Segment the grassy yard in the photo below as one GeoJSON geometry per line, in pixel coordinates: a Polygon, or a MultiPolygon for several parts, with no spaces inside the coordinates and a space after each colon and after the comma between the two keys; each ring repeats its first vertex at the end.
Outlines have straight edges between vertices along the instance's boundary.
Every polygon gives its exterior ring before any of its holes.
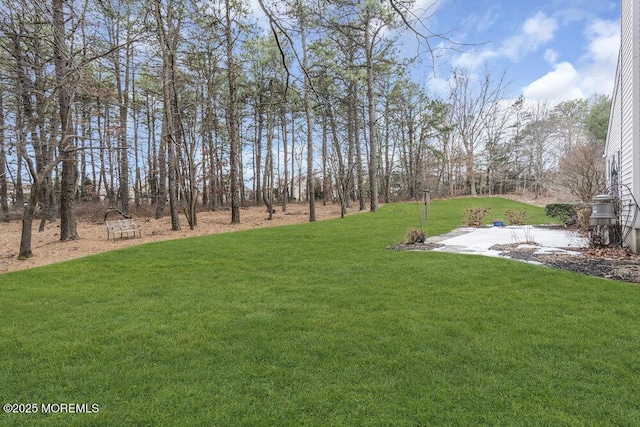
{"type": "MultiPolygon", "coordinates": [[[[0,425],[408,425],[640,425],[640,287],[503,259],[442,253],[394,251],[385,248],[402,240],[408,230],[419,224],[416,204],[385,205],[379,212],[354,215],[344,219],[150,244],[22,272],[0,275],[0,403],[37,403],[38,414],[0,413],[0,425]],[[90,414],[42,413],[42,404],[98,404],[99,412],[90,414]]],[[[491,218],[501,216],[506,209],[527,208],[534,223],[549,222],[541,209],[501,199],[478,198],[432,202],[428,235],[442,234],[462,224],[466,207],[491,207],[491,218]]]]}

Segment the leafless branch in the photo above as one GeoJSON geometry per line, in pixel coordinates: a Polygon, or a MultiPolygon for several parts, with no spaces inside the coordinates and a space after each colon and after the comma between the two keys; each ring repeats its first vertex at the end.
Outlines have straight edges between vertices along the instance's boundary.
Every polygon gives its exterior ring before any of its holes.
{"type": "MultiPolygon", "coordinates": [[[[429,31],[430,34],[425,34],[417,29],[415,25],[412,24],[411,19],[406,15],[412,15],[418,21],[425,19],[424,17],[419,17],[407,8],[397,3],[397,0],[389,0],[390,5],[400,18],[405,26],[414,34],[419,41],[425,45],[430,55],[433,69],[437,66],[435,62],[436,58],[435,50],[432,45],[431,40],[435,38],[446,41],[456,50],[464,46],[470,46],[472,45],[453,41],[447,33],[434,33],[429,31]],[[406,9],[403,12],[402,8],[406,9]]],[[[448,33],[455,31],[455,29],[451,29],[448,33]]]]}
{"type": "Polygon", "coordinates": [[[271,29],[274,35],[281,57],[283,65],[287,74],[287,81],[285,91],[285,96],[289,86],[289,79],[291,74],[286,64],[286,57],[281,45],[276,29],[285,36],[293,50],[296,59],[307,79],[311,90],[317,94],[317,92],[313,85],[311,75],[304,65],[302,60],[299,57],[295,48],[295,44],[288,33],[280,24],[269,10],[264,4],[263,0],[258,0],[259,5],[269,20],[271,29]]]}

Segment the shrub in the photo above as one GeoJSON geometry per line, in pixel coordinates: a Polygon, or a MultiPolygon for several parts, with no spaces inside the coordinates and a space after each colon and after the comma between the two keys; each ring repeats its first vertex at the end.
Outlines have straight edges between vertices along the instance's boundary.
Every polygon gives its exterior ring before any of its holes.
{"type": "Polygon", "coordinates": [[[577,204],[573,203],[555,203],[553,204],[549,204],[545,207],[545,211],[546,215],[550,217],[558,220],[562,222],[567,226],[570,226],[576,224],[578,217],[576,209],[577,204]]]}
{"type": "Polygon", "coordinates": [[[586,234],[590,234],[589,233],[592,227],[590,223],[590,218],[592,214],[592,208],[591,206],[583,204],[575,207],[576,215],[576,219],[577,225],[580,230],[586,234]]]}
{"type": "Polygon", "coordinates": [[[523,209],[510,209],[504,212],[508,220],[510,225],[523,225],[525,221],[531,217],[531,215],[523,209]]]}
{"type": "Polygon", "coordinates": [[[414,229],[410,230],[409,230],[406,236],[405,241],[406,244],[410,244],[423,243],[426,241],[426,232],[422,230],[414,229]]]}
{"type": "Polygon", "coordinates": [[[465,214],[466,222],[468,226],[476,226],[476,227],[481,225],[485,222],[486,218],[489,214],[491,208],[476,207],[478,208],[467,208],[465,214]]]}

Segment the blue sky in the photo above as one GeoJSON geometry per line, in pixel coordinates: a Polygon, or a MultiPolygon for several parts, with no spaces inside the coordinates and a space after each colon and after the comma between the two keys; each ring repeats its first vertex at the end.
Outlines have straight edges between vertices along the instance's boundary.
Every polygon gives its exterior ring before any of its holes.
{"type": "MultiPolygon", "coordinates": [[[[432,91],[436,92],[447,86],[447,78],[452,67],[462,67],[473,73],[483,73],[485,66],[497,77],[504,71],[509,84],[510,93],[515,97],[523,94],[527,99],[553,102],[590,96],[598,93],[612,96],[619,47],[620,17],[620,0],[551,0],[545,1],[519,0],[417,0],[417,12],[425,9],[430,18],[424,22],[432,32],[450,31],[449,36],[452,40],[466,44],[461,51],[446,50],[437,60],[438,65],[435,76],[430,72],[431,66],[429,58],[413,72],[415,76],[427,71],[430,78],[427,85],[432,91]]],[[[415,49],[406,51],[415,54],[415,49]]]]}
{"type": "MultiPolygon", "coordinates": [[[[446,96],[450,71],[455,67],[465,68],[471,74],[484,74],[485,66],[496,79],[504,72],[509,83],[509,93],[514,99],[522,94],[528,100],[554,103],[565,100],[590,97],[595,94],[612,95],[619,48],[620,16],[620,0],[416,0],[413,12],[417,16],[423,16],[422,23],[415,26],[423,33],[446,33],[448,38],[461,44],[458,49],[439,49],[434,72],[431,56],[425,53],[421,54],[421,62],[411,68],[412,75],[433,94],[446,96]]],[[[415,57],[418,49],[415,35],[404,31],[399,44],[405,57],[415,57]]],[[[256,0],[249,0],[254,13],[263,27],[269,28],[256,0]]],[[[434,38],[433,46],[445,45],[434,38]]]]}

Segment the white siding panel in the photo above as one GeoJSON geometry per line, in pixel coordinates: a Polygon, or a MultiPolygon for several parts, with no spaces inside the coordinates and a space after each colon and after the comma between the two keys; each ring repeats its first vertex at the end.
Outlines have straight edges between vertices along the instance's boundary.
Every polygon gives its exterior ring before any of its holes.
{"type": "MultiPolygon", "coordinates": [[[[636,0],[621,0],[621,35],[618,65],[616,73],[616,82],[612,98],[612,106],[605,150],[605,156],[607,160],[607,171],[610,172],[618,155],[620,159],[618,179],[620,184],[619,190],[623,211],[621,217],[623,225],[636,228],[640,228],[640,220],[635,220],[635,211],[634,198],[640,201],[640,2],[636,0]]],[[[640,246],[636,240],[637,233],[631,233],[632,241],[625,242],[634,250],[638,250],[640,246]]]]}
{"type": "Polygon", "coordinates": [[[620,60],[621,54],[619,54],[615,83],[612,98],[611,112],[609,120],[608,130],[605,149],[605,158],[610,159],[619,153],[621,148],[621,100],[620,79],[620,60]]]}
{"type": "Polygon", "coordinates": [[[633,86],[634,80],[633,75],[634,71],[633,50],[633,38],[634,34],[633,27],[633,0],[623,0],[621,5],[622,9],[621,48],[620,53],[621,58],[619,71],[620,75],[620,98],[621,118],[620,127],[621,149],[621,160],[620,183],[629,186],[631,189],[633,185],[633,123],[634,119],[633,108],[633,94],[634,90],[633,86]]]}

